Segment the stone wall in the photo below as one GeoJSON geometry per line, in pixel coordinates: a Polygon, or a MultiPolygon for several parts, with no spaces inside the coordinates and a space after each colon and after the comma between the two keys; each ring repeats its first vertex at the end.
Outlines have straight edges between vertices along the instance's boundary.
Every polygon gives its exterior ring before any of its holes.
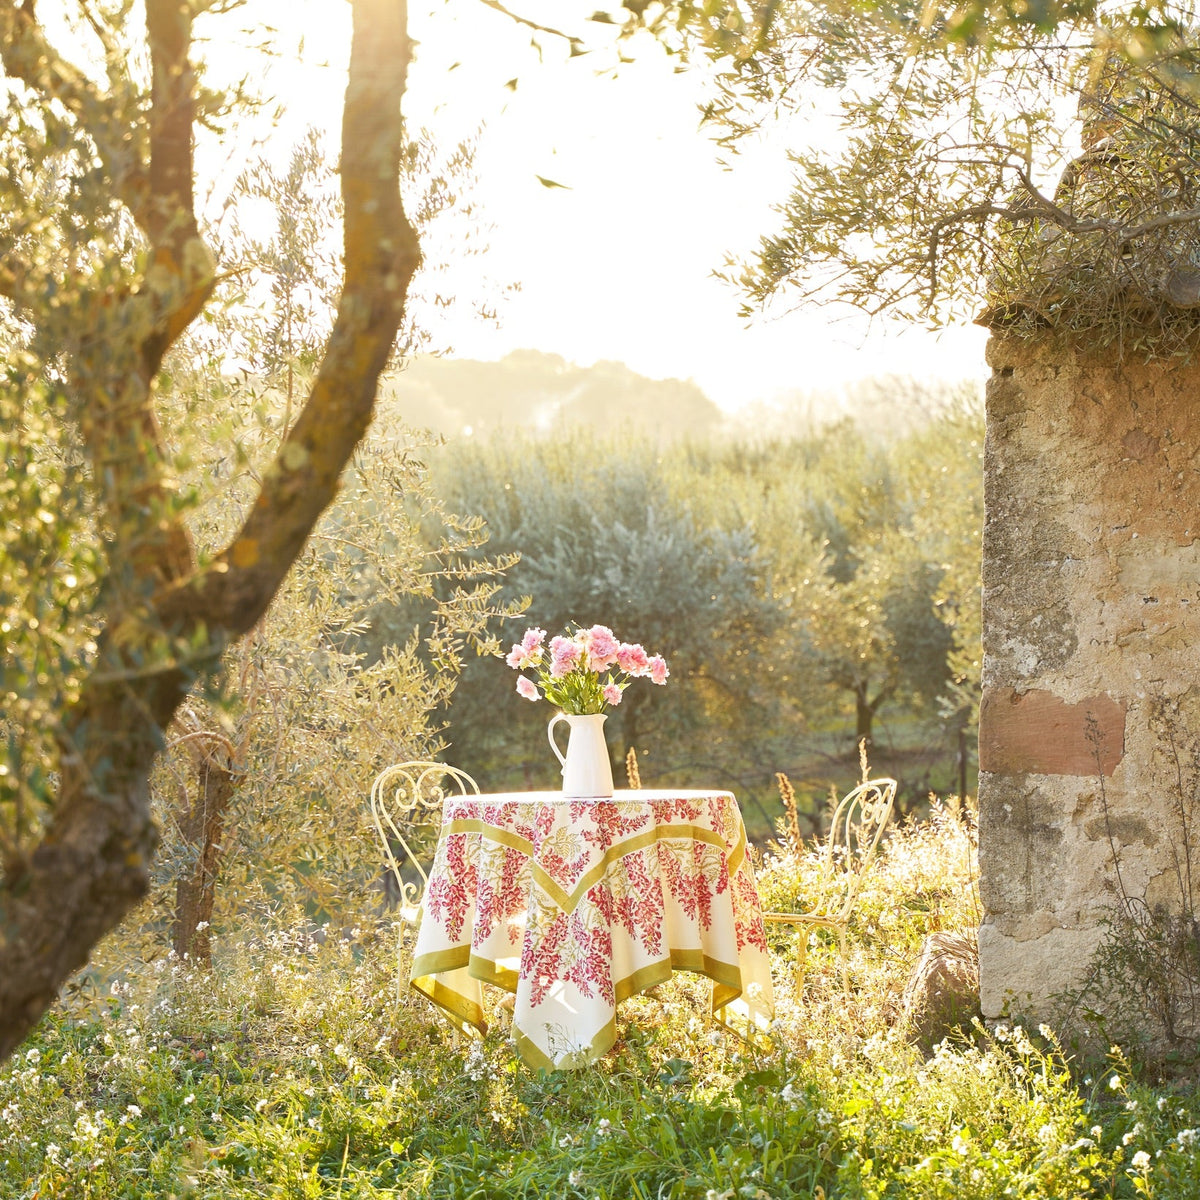
{"type": "Polygon", "coordinates": [[[980,721],[980,889],[985,918],[978,938],[983,1015],[1053,1016],[1056,995],[1080,982],[1102,933],[1101,921],[1116,900],[1114,858],[1126,893],[1179,910],[1186,857],[1181,827],[1195,799],[1194,757],[1163,734],[1163,713],[1200,740],[1200,366],[1141,362],[1124,365],[996,336],[989,343],[983,568],[984,687],[980,721]]]}

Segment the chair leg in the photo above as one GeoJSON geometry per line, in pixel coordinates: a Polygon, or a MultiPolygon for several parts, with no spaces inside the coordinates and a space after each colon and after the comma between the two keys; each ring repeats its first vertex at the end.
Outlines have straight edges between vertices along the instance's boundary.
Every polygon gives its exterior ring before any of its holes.
{"type": "Polygon", "coordinates": [[[404,922],[402,918],[398,923],[396,957],[397,962],[396,969],[396,1001],[398,1006],[403,1003],[403,956],[404,922]]]}

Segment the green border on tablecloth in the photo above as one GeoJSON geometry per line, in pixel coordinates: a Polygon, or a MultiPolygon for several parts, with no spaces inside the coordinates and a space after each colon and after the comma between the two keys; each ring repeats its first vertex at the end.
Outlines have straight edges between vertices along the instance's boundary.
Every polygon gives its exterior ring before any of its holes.
{"type": "MultiPolygon", "coordinates": [[[[649,964],[614,982],[614,1015],[585,1048],[567,1053],[556,1064],[529,1036],[514,1028],[513,1036],[520,1058],[533,1069],[558,1070],[580,1069],[600,1059],[616,1041],[615,1006],[636,994],[668,981],[675,971],[683,970],[702,975],[713,981],[710,1014],[717,1023],[738,1033],[717,1016],[718,1011],[742,994],[741,969],[693,949],[675,949],[665,958],[649,964]]],[[[433,1002],[460,1030],[470,1026],[483,1035],[488,1030],[481,1007],[432,977],[437,973],[468,967],[471,977],[516,993],[517,973],[471,953],[469,946],[462,946],[423,955],[414,961],[410,987],[433,1002]]]]}
{"type": "Polygon", "coordinates": [[[530,858],[531,870],[538,885],[566,915],[570,915],[589,891],[603,876],[613,862],[661,841],[674,840],[689,840],[708,844],[726,852],[730,878],[736,875],[744,859],[745,839],[744,826],[739,822],[738,840],[731,848],[722,834],[707,828],[690,824],[662,825],[651,828],[610,847],[582,877],[569,894],[532,858],[533,846],[527,839],[477,818],[453,819],[442,827],[442,841],[454,834],[473,833],[483,834],[496,843],[518,851],[530,858]]]}

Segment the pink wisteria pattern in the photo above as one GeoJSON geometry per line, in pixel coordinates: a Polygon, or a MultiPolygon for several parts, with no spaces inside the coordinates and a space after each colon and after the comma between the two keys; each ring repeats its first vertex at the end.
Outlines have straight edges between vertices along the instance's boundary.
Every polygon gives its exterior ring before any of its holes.
{"type": "Polygon", "coordinates": [[[769,1018],[772,998],[761,914],[737,804],[729,793],[642,793],[620,793],[612,800],[574,802],[539,794],[450,798],[444,809],[442,835],[431,871],[413,972],[415,986],[461,1017],[480,1009],[479,977],[515,988],[518,1045],[526,1059],[540,1065],[579,1065],[607,1048],[616,1004],[625,996],[661,980],[674,965],[702,971],[714,978],[714,1008],[740,998],[759,1025],[769,1018]],[[447,991],[460,990],[462,1005],[447,1001],[447,991]]]}

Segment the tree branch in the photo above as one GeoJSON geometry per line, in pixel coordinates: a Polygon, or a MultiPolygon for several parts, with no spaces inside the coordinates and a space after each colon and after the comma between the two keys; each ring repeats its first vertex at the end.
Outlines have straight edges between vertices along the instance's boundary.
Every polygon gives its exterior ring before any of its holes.
{"type": "Polygon", "coordinates": [[[234,639],[256,624],[320,515],[336,493],[341,472],[371,419],[380,372],[386,365],[404,309],[408,287],[421,259],[416,234],[404,211],[398,185],[403,136],[400,108],[411,49],[405,26],[405,3],[394,0],[354,0],[354,33],[342,133],[342,175],[345,275],[341,299],[326,353],[307,402],[264,479],[259,496],[238,536],[199,577],[174,587],[158,599],[157,608],[167,627],[200,619],[234,639]]]}

